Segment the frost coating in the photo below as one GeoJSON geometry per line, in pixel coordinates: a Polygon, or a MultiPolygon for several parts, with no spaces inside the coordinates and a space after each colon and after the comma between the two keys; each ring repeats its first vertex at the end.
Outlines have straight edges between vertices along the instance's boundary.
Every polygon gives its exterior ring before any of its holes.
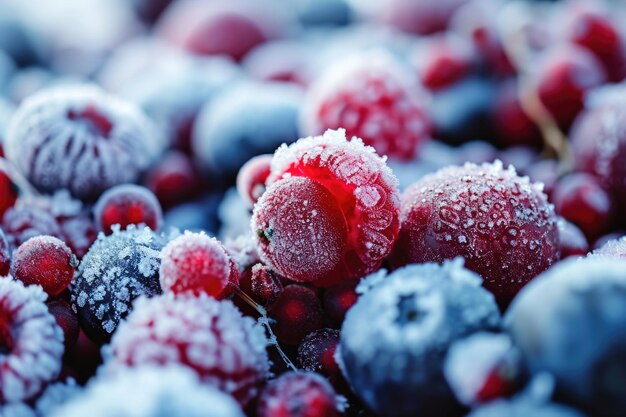
{"type": "Polygon", "coordinates": [[[153,296],[161,293],[158,274],[160,263],[160,251],[165,243],[165,238],[155,234],[148,228],[138,229],[131,224],[126,231],[121,231],[116,226],[111,236],[105,236],[101,233],[84,257],[71,284],[71,299],[73,308],[77,310],[82,325],[89,336],[97,340],[106,340],[115,329],[120,321],[130,312],[132,301],[140,295],[153,296]]]}
{"type": "Polygon", "coordinates": [[[64,382],[59,382],[49,385],[37,401],[35,407],[38,414],[43,417],[49,417],[54,411],[62,406],[66,403],[78,397],[83,392],[83,388],[77,385],[75,380],[71,378],[64,382]]]}
{"type": "Polygon", "coordinates": [[[50,417],[172,417],[244,417],[243,413],[235,401],[229,396],[215,389],[201,384],[193,373],[179,367],[161,367],[147,366],[125,370],[114,376],[107,378],[100,378],[88,385],[84,394],[56,410],[50,417]]]}
{"type": "Polygon", "coordinates": [[[64,351],[63,333],[45,304],[46,295],[39,286],[24,287],[22,283],[10,278],[0,278],[0,404],[25,400],[35,395],[48,383],[57,377],[61,368],[61,359],[64,351]]]}
{"type": "Polygon", "coordinates": [[[233,395],[243,406],[258,395],[258,388],[267,376],[269,364],[266,349],[267,343],[263,329],[250,318],[242,316],[238,309],[229,301],[218,301],[203,295],[199,297],[174,297],[162,296],[149,299],[141,297],[135,302],[133,311],[114,334],[110,346],[105,352],[105,372],[115,373],[119,369],[149,365],[161,365],[180,364],[193,370],[203,382],[233,395]]]}
{"type": "Polygon", "coordinates": [[[6,155],[29,180],[34,186],[43,191],[50,192],[66,187],[76,196],[82,198],[94,198],[104,190],[116,184],[136,181],[141,172],[148,168],[159,155],[165,146],[164,140],[157,134],[148,118],[132,105],[105,93],[95,86],[67,86],[45,90],[36,94],[24,101],[15,114],[8,129],[6,140],[4,144],[6,155]]]}
{"type": "Polygon", "coordinates": [[[599,248],[595,250],[587,256],[592,258],[599,257],[606,257],[606,256],[618,258],[626,258],[626,237],[621,237],[623,238],[610,240],[603,245],[599,248]]]}
{"type": "Polygon", "coordinates": [[[271,172],[267,181],[268,187],[255,206],[251,225],[256,237],[261,259],[283,275],[301,281],[315,281],[317,285],[326,285],[360,277],[377,269],[390,251],[399,229],[399,201],[398,182],[386,164],[386,159],[377,155],[373,148],[364,145],[359,138],[346,139],[344,129],[335,131],[329,130],[322,136],[304,138],[289,146],[283,145],[277,150],[271,163],[271,172]],[[309,271],[309,276],[296,275],[278,265],[289,265],[301,271],[309,271]],[[280,228],[271,227],[273,223],[282,224],[280,228]],[[290,215],[292,222],[283,220],[290,215]],[[290,207],[284,206],[289,202],[293,203],[290,207]]]}
{"type": "Polygon", "coordinates": [[[526,400],[522,398],[518,398],[510,401],[506,401],[502,400],[493,402],[479,408],[467,415],[467,417],[531,417],[585,417],[585,415],[574,409],[554,403],[545,403],[526,400]]]}
{"type": "Polygon", "coordinates": [[[348,312],[342,328],[337,358],[348,381],[362,400],[375,411],[387,416],[411,416],[427,412],[444,414],[454,409],[457,405],[443,375],[443,363],[448,347],[452,342],[476,331],[496,328],[499,324],[499,312],[492,295],[481,287],[480,277],[461,266],[460,262],[448,262],[443,265],[431,264],[410,265],[395,271],[362,295],[357,302],[348,312]]]}

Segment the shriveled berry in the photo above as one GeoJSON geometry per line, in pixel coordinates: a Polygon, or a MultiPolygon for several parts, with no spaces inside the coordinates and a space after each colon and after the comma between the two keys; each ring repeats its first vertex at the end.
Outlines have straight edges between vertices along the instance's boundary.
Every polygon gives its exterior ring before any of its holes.
{"type": "Polygon", "coordinates": [[[276,322],[274,330],[279,341],[287,344],[296,345],[301,342],[304,337],[311,332],[321,328],[323,325],[323,314],[321,305],[314,291],[309,288],[295,284],[285,286],[275,303],[269,309],[269,314],[276,322]]]}
{"type": "Polygon", "coordinates": [[[581,230],[577,226],[562,218],[558,218],[558,223],[560,247],[560,259],[564,259],[568,257],[579,256],[585,256],[589,251],[589,244],[587,239],[581,230]]]}
{"type": "Polygon", "coordinates": [[[399,198],[396,179],[383,160],[357,138],[347,142],[344,131],[327,131],[323,136],[302,139],[288,147],[284,145],[275,153],[268,179],[269,187],[256,204],[253,213],[252,226],[261,260],[279,274],[291,280],[313,283],[321,287],[357,279],[377,269],[390,251],[399,229],[399,198]]]}
{"type": "Polygon", "coordinates": [[[356,283],[349,282],[345,283],[339,284],[325,290],[323,296],[323,301],[324,315],[327,322],[334,327],[340,327],[344,320],[345,316],[348,311],[357,301],[358,295],[355,289],[356,283]]]}
{"type": "Polygon", "coordinates": [[[255,299],[259,300],[266,305],[271,304],[277,300],[283,289],[283,284],[271,269],[259,263],[252,267],[250,279],[251,280],[250,289],[255,299]]]}
{"type": "Polygon", "coordinates": [[[449,167],[427,176],[407,189],[403,197],[401,218],[402,228],[391,258],[393,265],[397,267],[414,262],[439,262],[459,256],[466,258],[466,267],[483,276],[485,287],[494,293],[499,302],[505,304],[529,281],[548,268],[559,259],[559,239],[556,218],[553,208],[538,185],[530,183],[527,177],[519,177],[512,166],[505,170],[498,161],[492,164],[477,165],[468,163],[461,167],[449,167]]]}
{"type": "Polygon", "coordinates": [[[322,328],[311,333],[306,336],[298,348],[297,357],[299,367],[310,372],[315,372],[325,376],[334,384],[343,378],[338,364],[335,358],[336,349],[339,342],[339,330],[327,328],[322,328]]]}
{"type": "Polygon", "coordinates": [[[331,385],[323,378],[315,373],[289,372],[270,382],[261,395],[257,412],[257,417],[339,417],[336,395],[331,385]]]}
{"type": "Polygon", "coordinates": [[[430,136],[430,123],[425,110],[426,100],[419,86],[413,84],[406,69],[396,62],[394,58],[385,54],[371,52],[347,58],[344,62],[330,68],[311,86],[304,104],[301,119],[301,129],[305,134],[318,135],[329,129],[345,129],[349,139],[355,136],[363,139],[364,143],[373,147],[379,154],[407,160],[416,156],[422,143],[430,136]]]}
{"type": "Polygon", "coordinates": [[[205,295],[197,297],[192,296],[141,298],[136,302],[132,313],[121,325],[113,336],[103,372],[111,372],[129,367],[137,368],[152,365],[181,365],[194,371],[204,383],[232,395],[244,406],[257,396],[261,385],[267,376],[269,367],[266,349],[267,342],[262,327],[250,318],[244,318],[230,301],[218,301],[205,295]]]}
{"type": "Polygon", "coordinates": [[[27,285],[41,285],[44,291],[51,296],[56,296],[66,290],[72,280],[77,264],[76,258],[64,242],[52,236],[36,236],[21,244],[14,253],[11,268],[12,275],[27,285]]]}
{"type": "Polygon", "coordinates": [[[254,157],[244,164],[237,175],[237,188],[239,195],[251,209],[264,192],[266,188],[265,183],[270,173],[270,167],[272,156],[267,154],[254,157]]]}
{"type": "Polygon", "coordinates": [[[181,294],[187,292],[197,295],[204,293],[208,295],[219,299],[229,294],[229,283],[237,284],[239,273],[235,264],[219,241],[203,233],[194,233],[187,231],[182,235],[169,242],[161,251],[161,265],[159,271],[161,287],[165,293],[181,294]]]}
{"type": "Polygon", "coordinates": [[[77,342],[80,331],[80,327],[77,315],[72,309],[71,304],[61,298],[55,298],[57,299],[50,300],[46,302],[49,311],[55,318],[57,323],[62,330],[63,331],[65,351],[66,355],[71,351],[77,342]]]}
{"type": "Polygon", "coordinates": [[[157,232],[162,222],[162,212],[160,204],[156,197],[151,191],[144,187],[133,184],[124,184],[113,187],[102,194],[94,206],[94,216],[99,229],[107,234],[111,234],[113,225],[119,224],[122,230],[132,224],[137,226],[145,225],[157,232]]]}

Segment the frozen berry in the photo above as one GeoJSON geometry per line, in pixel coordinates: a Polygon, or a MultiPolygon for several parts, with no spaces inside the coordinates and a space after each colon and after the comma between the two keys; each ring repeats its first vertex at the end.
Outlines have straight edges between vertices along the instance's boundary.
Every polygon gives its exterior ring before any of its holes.
{"type": "Polygon", "coordinates": [[[116,184],[132,182],[158,157],[164,146],[164,142],[145,115],[132,105],[91,86],[65,86],[41,91],[24,101],[12,119],[5,144],[6,155],[36,188],[48,192],[67,187],[75,196],[84,199],[95,199],[102,191],[116,184]]]}
{"type": "Polygon", "coordinates": [[[261,395],[257,411],[257,417],[340,417],[336,395],[332,387],[325,379],[314,373],[288,372],[270,382],[261,395]]]}
{"type": "Polygon", "coordinates": [[[515,344],[520,350],[532,373],[545,372],[553,376],[556,383],[556,391],[563,400],[571,401],[590,411],[590,415],[623,416],[626,412],[626,387],[618,382],[626,378],[626,362],[624,356],[624,347],[626,343],[626,260],[609,257],[564,260],[545,272],[521,291],[508,310],[505,319],[505,324],[515,344]]]}
{"type": "Polygon", "coordinates": [[[121,229],[125,229],[129,225],[145,225],[156,232],[159,229],[162,222],[162,209],[155,195],[149,190],[141,186],[130,184],[116,185],[102,194],[96,203],[93,209],[94,215],[98,228],[106,234],[112,234],[112,226],[116,225],[120,225],[121,229]]]}
{"type": "Polygon", "coordinates": [[[42,235],[57,236],[61,236],[61,227],[55,217],[47,210],[38,205],[34,205],[31,201],[24,201],[24,203],[18,200],[18,204],[7,211],[2,222],[2,227],[11,246],[16,247],[33,237],[42,235]]]}
{"type": "Polygon", "coordinates": [[[621,238],[610,239],[593,251],[590,255],[590,257],[595,257],[600,256],[609,257],[622,258],[626,259],[626,237],[622,236],[621,238]]]}
{"type": "Polygon", "coordinates": [[[306,336],[298,348],[297,357],[299,367],[310,372],[315,372],[325,376],[333,383],[338,382],[342,377],[340,369],[335,357],[336,348],[339,342],[339,331],[334,329],[324,328],[314,331],[306,336]]]}
{"type": "Polygon", "coordinates": [[[146,175],[145,185],[154,193],[158,200],[164,208],[170,207],[190,200],[198,190],[200,183],[200,179],[191,158],[183,153],[176,151],[169,151],[146,175]]]}
{"type": "Polygon", "coordinates": [[[612,224],[614,210],[612,198],[603,188],[595,177],[582,173],[576,173],[565,176],[557,183],[552,194],[552,200],[554,204],[556,213],[580,228],[589,239],[593,240],[609,230],[612,224]]]}
{"type": "Polygon", "coordinates": [[[552,417],[587,417],[578,410],[557,403],[536,401],[521,396],[510,401],[501,400],[492,402],[488,404],[477,408],[466,416],[468,417],[490,417],[515,416],[552,417]]]}
{"type": "Polygon", "coordinates": [[[429,263],[407,266],[386,276],[384,271],[372,275],[362,282],[360,290],[365,291],[347,315],[342,327],[338,355],[343,372],[356,393],[371,410],[386,417],[399,417],[419,415],[457,415],[460,407],[444,378],[443,369],[446,353],[451,343],[477,331],[497,329],[500,322],[500,314],[492,294],[481,287],[481,278],[474,273],[462,267],[460,260],[442,265],[429,263]]]}
{"type": "Polygon", "coordinates": [[[499,161],[492,164],[475,165],[468,163],[461,167],[449,167],[427,176],[407,189],[403,196],[401,217],[402,228],[391,259],[395,267],[415,262],[439,262],[459,256],[466,258],[466,266],[483,277],[485,287],[494,293],[499,302],[505,304],[530,280],[548,268],[559,259],[559,240],[555,213],[539,186],[530,183],[527,177],[519,177],[512,166],[505,170],[499,161]]]}
{"type": "MultiPolygon", "coordinates": [[[[622,100],[604,104],[600,104],[583,112],[577,120],[571,132],[572,146],[576,168],[581,171],[589,173],[599,178],[602,185],[609,190],[617,205],[616,212],[621,213],[626,207],[626,103],[622,100]]],[[[623,224],[623,220],[619,219],[623,224]]]]}
{"type": "Polygon", "coordinates": [[[269,310],[269,314],[276,322],[274,330],[279,341],[292,345],[296,345],[301,342],[304,337],[311,332],[320,329],[323,325],[323,314],[321,304],[314,291],[309,288],[297,284],[293,284],[285,287],[269,310]]]}
{"type": "Polygon", "coordinates": [[[10,247],[4,231],[0,227],[0,276],[4,276],[8,275],[10,270],[11,260],[10,247]]]}
{"type": "Polygon", "coordinates": [[[91,339],[97,342],[104,342],[108,340],[120,321],[130,312],[133,300],[141,295],[150,297],[161,293],[158,274],[160,265],[160,252],[165,243],[163,238],[147,228],[137,230],[133,225],[123,232],[114,227],[114,234],[107,236],[101,234],[83,258],[71,285],[72,303],[77,310],[81,326],[91,339]]]}
{"type": "Polygon", "coordinates": [[[504,83],[499,89],[493,105],[492,117],[492,121],[499,143],[506,146],[524,145],[539,148],[542,144],[542,137],[539,129],[536,124],[532,121],[520,103],[517,80],[512,80],[504,83]]]}
{"type": "Polygon", "coordinates": [[[558,224],[560,247],[560,259],[564,259],[568,257],[577,256],[585,256],[589,251],[589,244],[587,239],[581,230],[575,225],[562,218],[558,218],[558,224]]]}
{"type": "Polygon", "coordinates": [[[350,57],[328,69],[310,88],[301,114],[301,130],[307,135],[318,135],[329,129],[344,128],[348,138],[359,137],[368,145],[373,146],[379,154],[404,159],[411,159],[418,153],[421,143],[429,137],[429,122],[425,108],[426,103],[419,86],[413,84],[407,70],[397,63],[393,57],[382,52],[369,52],[350,57]]]}
{"type": "Polygon", "coordinates": [[[63,353],[63,333],[45,305],[46,295],[38,286],[25,287],[20,281],[0,277],[0,408],[7,403],[30,399],[57,377],[61,369],[61,360],[63,353]]]}
{"type": "Polygon", "coordinates": [[[242,67],[253,77],[258,80],[294,83],[303,86],[308,86],[314,76],[315,70],[312,64],[315,57],[315,49],[307,42],[298,39],[272,41],[261,45],[246,55],[242,63],[242,67]]]}
{"type": "Polygon", "coordinates": [[[248,206],[252,208],[256,202],[265,191],[265,183],[270,173],[270,167],[272,155],[267,154],[254,157],[244,164],[237,175],[237,189],[241,198],[245,201],[248,206]]]}
{"type": "Polygon", "coordinates": [[[55,318],[57,323],[63,332],[64,338],[64,343],[66,355],[72,350],[78,339],[80,327],[76,313],[73,311],[71,306],[68,302],[61,298],[50,300],[46,303],[49,311],[55,318]]]}
{"type": "Polygon", "coordinates": [[[587,91],[603,84],[606,80],[606,74],[601,64],[596,57],[585,49],[570,46],[551,49],[547,51],[534,70],[533,81],[538,97],[542,104],[552,115],[562,129],[568,129],[578,114],[583,109],[585,96],[587,91]]]}
{"type": "Polygon", "coordinates": [[[91,382],[82,394],[55,409],[49,417],[81,417],[85,416],[96,417],[157,417],[161,416],[176,417],[245,417],[240,407],[229,395],[201,383],[193,373],[181,367],[171,366],[165,368],[154,366],[146,366],[135,369],[129,369],[107,378],[98,378],[91,382]],[[132,392],[132,400],[127,399],[132,392]]]}
{"type": "Polygon", "coordinates": [[[18,187],[14,182],[11,177],[8,170],[2,165],[0,168],[0,219],[2,219],[7,210],[14,206],[18,197],[20,191],[18,187]]]}
{"type": "Polygon", "coordinates": [[[453,344],[448,353],[445,364],[444,371],[445,376],[457,399],[467,406],[473,406],[500,398],[509,397],[522,387],[526,380],[526,373],[522,363],[520,352],[516,349],[509,337],[504,334],[478,333],[453,344]]]}
{"type": "Polygon", "coordinates": [[[85,255],[97,237],[98,231],[96,226],[90,215],[86,213],[81,213],[81,214],[64,219],[60,221],[61,233],[66,243],[79,260],[85,255]]]}
{"type": "Polygon", "coordinates": [[[414,64],[417,68],[422,84],[427,88],[434,91],[448,87],[465,77],[471,72],[473,64],[472,46],[467,44],[464,38],[449,35],[445,36],[435,36],[427,40],[425,45],[418,49],[414,59],[414,64]]]}
{"type": "Polygon", "coordinates": [[[344,131],[329,131],[322,136],[301,139],[295,144],[279,148],[274,156],[268,181],[269,187],[256,204],[251,222],[261,260],[283,277],[297,281],[312,282],[320,286],[329,286],[344,281],[354,280],[377,269],[390,251],[399,229],[399,198],[396,179],[382,159],[369,147],[364,146],[360,139],[354,138],[348,143],[344,131]]]}
{"type": "Polygon", "coordinates": [[[219,241],[202,233],[194,233],[187,231],[184,234],[170,241],[161,251],[161,264],[159,272],[161,287],[165,293],[181,294],[187,292],[197,295],[204,293],[208,295],[219,299],[229,294],[229,283],[237,284],[239,273],[235,264],[219,241]]]}
{"type": "Polygon", "coordinates": [[[376,9],[376,18],[407,32],[424,35],[442,31],[446,29],[451,18],[456,10],[469,0],[390,0],[379,4],[379,9],[376,9]]]}
{"type": "Polygon", "coordinates": [[[11,266],[11,274],[27,285],[41,285],[44,291],[51,296],[57,296],[66,290],[72,279],[77,265],[76,258],[64,242],[52,236],[36,236],[21,244],[13,254],[13,258],[11,266]]]}
{"type": "Polygon", "coordinates": [[[201,166],[218,176],[223,176],[234,179],[239,169],[251,158],[259,154],[272,152],[283,143],[290,143],[298,138],[298,119],[303,95],[301,87],[283,83],[244,82],[225,90],[210,101],[201,109],[194,125],[192,135],[192,149],[201,166]]]}
{"type": "Polygon", "coordinates": [[[279,277],[267,267],[259,263],[254,265],[251,270],[250,277],[250,290],[253,296],[256,300],[260,300],[261,304],[268,305],[274,303],[278,298],[283,290],[283,285],[279,277]]]}
{"type": "Polygon", "coordinates": [[[325,290],[323,296],[323,305],[325,318],[332,327],[340,327],[344,320],[346,314],[351,307],[357,302],[358,296],[355,290],[356,284],[352,282],[347,282],[336,285],[325,290]]]}
{"type": "Polygon", "coordinates": [[[219,301],[201,294],[201,297],[173,297],[162,296],[149,299],[142,297],[135,302],[133,311],[114,333],[104,368],[113,371],[119,368],[153,365],[182,365],[196,372],[203,382],[232,395],[244,406],[257,396],[260,386],[267,376],[269,365],[266,350],[266,341],[263,328],[250,318],[244,318],[231,301],[219,301]]]}

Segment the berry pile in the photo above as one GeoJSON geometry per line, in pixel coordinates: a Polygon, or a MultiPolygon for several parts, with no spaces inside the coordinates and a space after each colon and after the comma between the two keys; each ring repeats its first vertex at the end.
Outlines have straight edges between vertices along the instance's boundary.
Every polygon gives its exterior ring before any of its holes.
{"type": "Polygon", "coordinates": [[[624,417],[626,410],[626,29],[626,3],[606,0],[131,0],[0,0],[0,417],[624,417]]]}

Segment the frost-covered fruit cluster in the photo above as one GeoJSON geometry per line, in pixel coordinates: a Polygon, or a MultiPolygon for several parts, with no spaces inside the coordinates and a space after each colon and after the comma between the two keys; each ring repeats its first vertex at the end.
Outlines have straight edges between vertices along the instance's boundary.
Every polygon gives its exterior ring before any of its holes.
{"type": "Polygon", "coordinates": [[[567,0],[548,2],[492,0],[92,0],[0,1],[0,417],[621,417],[626,415],[626,59],[625,2],[567,0]]]}

